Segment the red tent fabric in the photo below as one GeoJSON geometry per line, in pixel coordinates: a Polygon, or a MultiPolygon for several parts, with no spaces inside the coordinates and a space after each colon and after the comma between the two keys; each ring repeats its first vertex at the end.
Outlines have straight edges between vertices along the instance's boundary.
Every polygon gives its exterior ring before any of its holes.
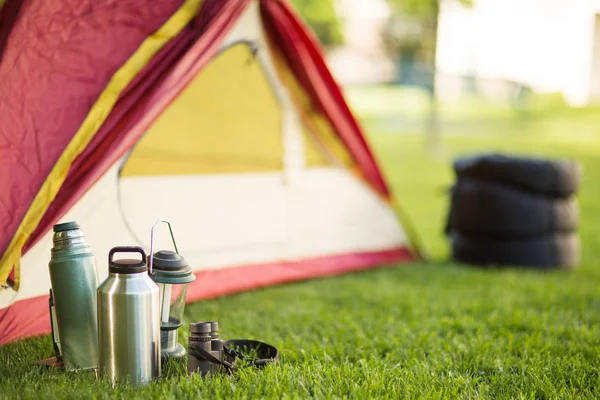
{"type": "MultiPolygon", "coordinates": [[[[158,0],[150,3],[139,0],[101,1],[81,1],[75,9],[68,1],[9,0],[2,11],[6,17],[0,29],[0,38],[7,37],[0,68],[0,161],[0,254],[4,254],[30,205],[48,174],[86,116],[89,109],[112,76],[147,36],[153,32],[182,4],[182,0],[158,0]]],[[[26,240],[23,251],[27,251],[143,133],[145,129],[191,80],[217,51],[223,39],[250,0],[205,0],[195,21],[191,23],[159,53],[122,94],[110,115],[83,153],[73,162],[66,179],[35,231],[26,240]]],[[[357,123],[344,101],[340,90],[324,63],[319,47],[289,4],[282,0],[262,0],[261,10],[270,38],[282,52],[302,85],[336,130],[356,160],[368,182],[383,195],[389,196],[389,191],[357,123]]]]}
{"type": "MultiPolygon", "coordinates": [[[[184,0],[83,0],[74,3],[66,0],[9,0],[0,12],[0,189],[0,285],[6,284],[8,249],[42,185],[88,115],[90,110],[115,73],[152,33],[156,32],[183,4],[184,0]]],[[[23,239],[23,247],[16,250],[25,253],[51,228],[137,140],[218,51],[224,38],[251,0],[204,0],[196,16],[158,52],[119,96],[118,100],[87,146],[72,162],[65,179],[32,232],[23,239]]],[[[317,42],[288,3],[283,0],[260,0],[261,12],[270,40],[281,52],[298,80],[320,111],[329,121],[351,153],[367,182],[382,196],[389,198],[389,191],[359,126],[342,97],[341,91],[326,66],[317,42]]],[[[0,345],[24,334],[46,333],[49,328],[47,321],[32,317],[29,326],[19,326],[19,317],[9,308],[0,311],[0,345]]],[[[398,253],[385,256],[390,260],[398,258],[398,253]]]]}
{"type": "MultiPolygon", "coordinates": [[[[86,117],[90,109],[115,72],[119,69],[146,38],[163,24],[181,4],[182,0],[160,0],[149,3],[138,0],[104,1],[81,1],[74,7],[71,1],[53,1],[23,0],[23,4],[10,0],[3,7],[4,18],[0,27],[0,37],[7,37],[0,63],[0,197],[0,251],[3,255],[47,176],[86,117]],[[20,12],[13,11],[20,6],[20,12]]],[[[55,212],[47,216],[47,220],[56,221],[63,209],[54,206],[55,212]]],[[[39,238],[40,229],[27,240],[31,244],[39,238]]],[[[90,146],[82,157],[93,154],[95,149],[90,146]]],[[[65,190],[72,188],[72,179],[67,179],[65,190]]]]}

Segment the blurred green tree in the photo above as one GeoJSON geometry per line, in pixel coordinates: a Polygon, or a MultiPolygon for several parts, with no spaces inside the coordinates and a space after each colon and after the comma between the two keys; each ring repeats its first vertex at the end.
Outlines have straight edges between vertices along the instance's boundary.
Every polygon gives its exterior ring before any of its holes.
{"type": "Polygon", "coordinates": [[[431,100],[426,129],[427,135],[427,147],[433,151],[438,151],[441,144],[438,111],[438,104],[436,96],[436,50],[439,12],[442,1],[451,1],[458,2],[466,6],[472,6],[475,0],[386,0],[391,10],[391,15],[383,35],[384,42],[390,55],[398,60],[401,74],[400,82],[410,84],[415,84],[423,87],[428,91],[431,100]]]}
{"type": "MultiPolygon", "coordinates": [[[[343,42],[343,37],[341,29],[341,25],[334,6],[334,0],[290,0],[299,13],[309,25],[321,43],[326,48],[342,44],[343,42]]],[[[0,7],[8,0],[0,0],[0,7]]]]}
{"type": "Polygon", "coordinates": [[[341,29],[341,24],[335,9],[335,0],[291,0],[291,2],[311,28],[321,43],[326,48],[330,48],[339,45],[343,43],[343,35],[341,29]]]}

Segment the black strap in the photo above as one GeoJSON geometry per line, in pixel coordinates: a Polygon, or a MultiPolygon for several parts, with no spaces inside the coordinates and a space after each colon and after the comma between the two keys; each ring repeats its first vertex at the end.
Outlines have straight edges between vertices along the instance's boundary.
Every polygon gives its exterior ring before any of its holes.
{"type": "Polygon", "coordinates": [[[236,347],[246,352],[256,352],[257,358],[253,360],[248,366],[262,367],[274,362],[279,358],[279,353],[278,349],[271,345],[260,341],[247,339],[235,339],[231,340],[224,341],[224,348],[231,356],[244,359],[244,357],[241,353],[235,350],[236,347]]]}
{"type": "Polygon", "coordinates": [[[220,360],[215,357],[208,352],[201,348],[197,347],[191,347],[188,349],[189,355],[199,359],[204,359],[213,363],[218,364],[224,367],[227,373],[231,375],[234,369],[234,364],[226,360],[220,360]]]}
{"type": "Polygon", "coordinates": [[[275,347],[266,343],[254,340],[244,339],[237,339],[233,340],[228,340],[223,342],[223,351],[229,357],[223,357],[223,360],[220,360],[202,348],[194,346],[188,346],[188,354],[198,359],[202,359],[223,366],[226,372],[231,375],[234,370],[252,366],[259,367],[263,367],[273,362],[279,358],[279,352],[275,347]],[[236,350],[238,347],[241,351],[248,352],[256,351],[257,358],[242,367],[236,364],[237,359],[246,359],[242,352],[236,350]]]}

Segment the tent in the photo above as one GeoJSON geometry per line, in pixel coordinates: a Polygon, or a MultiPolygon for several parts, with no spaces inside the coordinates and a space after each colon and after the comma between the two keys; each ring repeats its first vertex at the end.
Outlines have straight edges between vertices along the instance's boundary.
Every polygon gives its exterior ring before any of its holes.
{"type": "MultiPolygon", "coordinates": [[[[394,211],[392,195],[360,128],[326,66],[316,40],[292,8],[285,0],[84,0],[80,1],[8,0],[0,11],[0,304],[0,344],[49,332],[48,302],[49,278],[48,270],[53,224],[74,220],[79,223],[96,256],[100,281],[107,277],[107,251],[116,245],[141,245],[149,249],[150,229],[158,218],[172,223],[179,250],[190,262],[198,278],[188,289],[188,302],[296,280],[336,274],[415,259],[419,255],[405,226],[394,211]]],[[[170,238],[162,230],[156,237],[157,248],[171,247],[170,238]]]]}

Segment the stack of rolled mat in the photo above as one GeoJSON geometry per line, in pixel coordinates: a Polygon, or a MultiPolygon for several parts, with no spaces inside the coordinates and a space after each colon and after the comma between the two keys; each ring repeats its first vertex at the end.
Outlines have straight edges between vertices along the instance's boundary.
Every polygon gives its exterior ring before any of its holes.
{"type": "Polygon", "coordinates": [[[497,154],[484,154],[456,159],[453,165],[457,180],[450,193],[450,208],[445,232],[451,240],[453,259],[458,262],[479,265],[512,266],[545,269],[559,268],[572,269],[580,263],[580,241],[577,231],[579,223],[579,207],[575,197],[581,181],[582,169],[578,162],[567,160],[549,160],[519,157],[497,154]]]}

